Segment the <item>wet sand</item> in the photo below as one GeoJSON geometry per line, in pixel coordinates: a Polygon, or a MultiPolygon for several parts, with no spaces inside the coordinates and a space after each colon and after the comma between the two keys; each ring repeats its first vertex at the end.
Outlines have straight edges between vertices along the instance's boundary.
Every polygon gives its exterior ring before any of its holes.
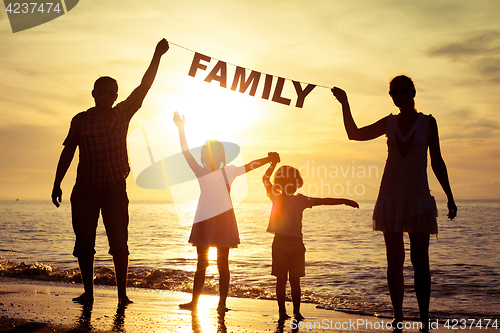
{"type": "MultiPolygon", "coordinates": [[[[302,314],[306,319],[300,323],[290,320],[280,324],[277,320],[278,316],[276,301],[236,298],[229,298],[227,304],[231,310],[222,318],[216,312],[218,297],[205,294],[201,298],[197,313],[179,309],[178,304],[190,301],[190,294],[178,292],[141,289],[129,289],[129,296],[133,303],[124,308],[117,306],[116,289],[108,287],[96,286],[93,306],[83,306],[70,300],[82,292],[81,285],[67,285],[59,283],[43,282],[6,278],[0,278],[0,331],[5,332],[121,332],[186,332],[199,333],[222,332],[291,332],[295,331],[310,332],[391,332],[387,325],[388,319],[382,318],[359,316],[331,310],[319,309],[313,304],[302,304],[302,314]]],[[[444,327],[442,322],[438,322],[438,328],[431,332],[500,332],[500,329],[449,329],[444,327]]],[[[406,322],[404,332],[418,332],[417,323],[406,322]]],[[[288,313],[292,312],[292,303],[287,303],[288,313]]]]}

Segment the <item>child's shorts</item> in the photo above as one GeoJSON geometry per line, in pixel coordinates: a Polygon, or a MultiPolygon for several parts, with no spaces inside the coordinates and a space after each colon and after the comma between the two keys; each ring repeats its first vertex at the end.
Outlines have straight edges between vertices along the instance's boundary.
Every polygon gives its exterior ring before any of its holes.
{"type": "Polygon", "coordinates": [[[306,249],[303,243],[302,239],[276,234],[273,241],[272,248],[272,276],[287,278],[287,273],[290,278],[296,278],[305,276],[305,255],[306,249]]]}

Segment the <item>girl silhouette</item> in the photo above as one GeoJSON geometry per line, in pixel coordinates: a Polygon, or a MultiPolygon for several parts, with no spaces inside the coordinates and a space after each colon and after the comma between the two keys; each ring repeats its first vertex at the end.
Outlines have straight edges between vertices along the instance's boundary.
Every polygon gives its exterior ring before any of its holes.
{"type": "Polygon", "coordinates": [[[224,145],[217,141],[207,141],[202,148],[201,155],[202,165],[199,165],[189,150],[184,130],[185,117],[175,112],[173,120],[178,128],[180,141],[183,154],[188,164],[195,174],[199,182],[201,192],[189,241],[194,246],[196,246],[198,259],[193,288],[192,301],[185,304],[181,304],[179,308],[195,311],[205,282],[205,273],[209,263],[208,252],[210,247],[217,247],[217,263],[219,274],[219,291],[220,297],[217,310],[221,315],[227,311],[226,303],[229,287],[230,274],[228,261],[229,249],[237,247],[240,242],[236,220],[230,196],[230,185],[236,177],[273,161],[279,162],[279,154],[270,152],[267,157],[255,160],[245,165],[238,167],[231,165],[226,165],[224,145]]]}

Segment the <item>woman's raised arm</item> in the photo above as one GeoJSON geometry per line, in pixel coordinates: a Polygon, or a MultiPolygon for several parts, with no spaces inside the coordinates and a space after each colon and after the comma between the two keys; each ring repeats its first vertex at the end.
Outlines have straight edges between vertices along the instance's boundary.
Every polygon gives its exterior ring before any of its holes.
{"type": "Polygon", "coordinates": [[[333,94],[337,99],[342,106],[342,110],[343,114],[344,124],[349,140],[364,141],[371,140],[381,136],[386,133],[387,124],[388,120],[388,116],[387,116],[372,124],[361,128],[358,128],[353,118],[348,101],[347,95],[344,90],[337,87],[331,89],[333,94]]]}

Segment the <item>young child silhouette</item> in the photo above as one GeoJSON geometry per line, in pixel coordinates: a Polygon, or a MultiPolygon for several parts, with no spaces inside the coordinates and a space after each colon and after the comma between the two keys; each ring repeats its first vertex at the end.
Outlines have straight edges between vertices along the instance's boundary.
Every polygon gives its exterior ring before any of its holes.
{"type": "Polygon", "coordinates": [[[281,166],[274,175],[274,184],[269,180],[277,164],[272,161],[270,166],[263,177],[263,182],[268,196],[272,202],[271,214],[267,231],[275,234],[272,246],[272,275],[276,276],[276,294],[279,310],[279,320],[282,321],[289,318],[285,305],[287,276],[290,281],[294,318],[298,321],[305,319],[300,312],[300,302],[301,298],[300,277],[305,276],[305,255],[306,249],[303,242],[302,233],[302,216],[305,209],[320,205],[347,205],[352,207],[359,208],[358,203],[349,199],[326,198],[314,198],[295,193],[303,184],[303,180],[298,169],[290,166],[281,166]]]}
{"type": "Polygon", "coordinates": [[[202,148],[201,155],[202,165],[199,165],[189,150],[184,130],[185,119],[175,112],[173,120],[178,128],[180,141],[184,157],[199,181],[201,191],[189,242],[197,247],[198,262],[194,279],[192,301],[185,304],[181,304],[180,308],[193,311],[197,309],[197,305],[202,291],[205,279],[205,273],[209,263],[208,252],[210,247],[217,247],[217,262],[219,274],[219,291],[220,297],[217,311],[222,314],[228,311],[226,303],[229,287],[230,274],[228,261],[229,249],[237,247],[240,242],[237,224],[230,196],[230,185],[236,177],[270,162],[279,163],[279,154],[270,152],[267,157],[255,160],[245,165],[238,167],[231,165],[226,165],[224,146],[218,140],[207,141],[202,148]]]}

